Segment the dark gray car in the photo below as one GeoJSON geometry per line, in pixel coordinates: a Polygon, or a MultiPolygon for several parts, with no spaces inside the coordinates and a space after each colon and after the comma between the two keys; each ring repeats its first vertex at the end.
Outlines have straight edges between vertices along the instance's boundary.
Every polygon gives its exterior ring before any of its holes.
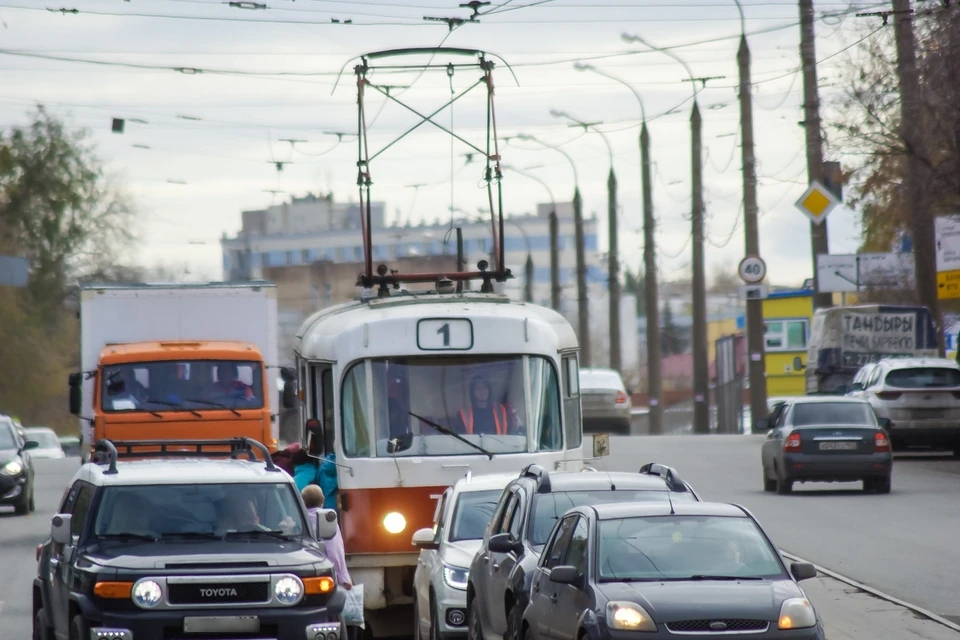
{"type": "Polygon", "coordinates": [[[13,506],[16,514],[21,515],[34,511],[34,467],[28,451],[39,446],[37,442],[24,439],[10,421],[0,421],[0,506],[13,506]]]}
{"type": "Polygon", "coordinates": [[[524,614],[521,630],[523,640],[611,640],[627,638],[722,637],[790,638],[796,640],[825,640],[822,621],[797,582],[817,576],[813,564],[793,563],[789,567],[749,511],[736,505],[685,501],[673,504],[655,503],[611,504],[578,507],[565,513],[552,532],[533,576],[530,603],[524,614]]]}
{"type": "Polygon", "coordinates": [[[863,490],[881,493],[890,493],[893,458],[888,434],[878,419],[869,403],[859,399],[831,396],[807,396],[789,400],[771,416],[776,422],[770,426],[759,420],[759,427],[772,426],[761,450],[764,490],[783,494],[790,493],[795,482],[838,482],[863,480],[863,490]]]}

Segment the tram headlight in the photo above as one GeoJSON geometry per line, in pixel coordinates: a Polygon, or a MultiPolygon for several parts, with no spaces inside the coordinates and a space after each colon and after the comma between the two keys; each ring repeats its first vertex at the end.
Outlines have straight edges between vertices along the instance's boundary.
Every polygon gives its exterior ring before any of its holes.
{"type": "Polygon", "coordinates": [[[390,512],[384,516],[383,525],[387,532],[393,534],[398,534],[403,532],[407,523],[405,518],[400,512],[390,512]]]}

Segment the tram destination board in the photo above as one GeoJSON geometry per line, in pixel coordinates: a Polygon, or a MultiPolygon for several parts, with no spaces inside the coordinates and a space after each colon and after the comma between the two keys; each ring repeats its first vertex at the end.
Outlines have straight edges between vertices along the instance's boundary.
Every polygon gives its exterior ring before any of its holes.
{"type": "Polygon", "coordinates": [[[419,349],[427,351],[446,351],[450,350],[463,351],[472,349],[474,340],[472,323],[469,319],[457,318],[425,318],[418,321],[417,330],[417,343],[419,349]]]}

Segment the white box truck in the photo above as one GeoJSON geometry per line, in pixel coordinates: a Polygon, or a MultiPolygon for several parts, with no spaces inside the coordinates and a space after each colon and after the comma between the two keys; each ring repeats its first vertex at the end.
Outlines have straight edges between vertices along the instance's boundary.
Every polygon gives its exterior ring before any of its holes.
{"type": "MultiPolygon", "coordinates": [[[[279,444],[280,378],[292,380],[292,372],[278,367],[277,290],[273,283],[258,281],[238,283],[87,285],[80,288],[81,372],[70,375],[70,411],[81,418],[82,454],[86,461],[95,442],[101,439],[151,441],[251,437],[264,443],[273,453],[279,444]]],[[[293,405],[293,383],[283,385],[283,400],[293,405]]]]}

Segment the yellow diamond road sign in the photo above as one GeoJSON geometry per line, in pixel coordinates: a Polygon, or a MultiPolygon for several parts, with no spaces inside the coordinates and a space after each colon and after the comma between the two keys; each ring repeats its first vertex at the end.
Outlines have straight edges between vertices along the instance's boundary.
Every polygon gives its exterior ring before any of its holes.
{"type": "Polygon", "coordinates": [[[841,204],[832,193],[818,181],[812,181],[809,187],[798,200],[795,204],[796,208],[803,213],[815,224],[822,224],[831,211],[841,204]]]}

